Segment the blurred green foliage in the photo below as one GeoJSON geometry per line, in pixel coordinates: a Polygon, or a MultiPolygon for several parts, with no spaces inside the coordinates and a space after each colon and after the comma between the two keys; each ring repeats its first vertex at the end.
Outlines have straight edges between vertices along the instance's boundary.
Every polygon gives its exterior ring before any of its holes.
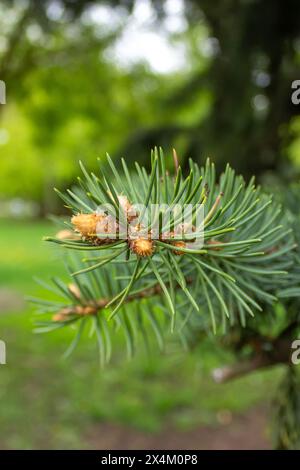
{"type": "MultiPolygon", "coordinates": [[[[92,167],[96,156],[103,156],[107,150],[115,159],[123,155],[130,161],[146,162],[150,147],[161,145],[168,151],[175,145],[183,163],[190,157],[202,162],[208,155],[218,162],[220,171],[227,161],[246,176],[254,173],[260,176],[272,171],[291,180],[299,171],[299,108],[291,103],[291,82],[296,79],[300,61],[299,30],[300,4],[295,0],[259,0],[255,1],[229,0],[187,0],[179,3],[182,29],[168,30],[167,25],[179,2],[150,0],[70,1],[10,1],[0,0],[0,78],[7,83],[7,104],[0,107],[0,156],[1,198],[19,197],[34,199],[41,202],[43,213],[58,208],[52,193],[53,185],[66,186],[75,178],[79,157],[92,167]],[[184,51],[185,67],[162,74],[150,68],[145,61],[124,67],[112,52],[126,29],[132,25],[135,9],[152,4],[152,20],[147,27],[184,51]],[[98,20],[90,20],[93,9],[98,8],[98,20]],[[111,21],[102,22],[101,17],[111,15],[111,21]]],[[[154,52],[159,56],[161,52],[158,47],[154,52]]],[[[143,57],[142,42],[139,51],[143,57]]]]}

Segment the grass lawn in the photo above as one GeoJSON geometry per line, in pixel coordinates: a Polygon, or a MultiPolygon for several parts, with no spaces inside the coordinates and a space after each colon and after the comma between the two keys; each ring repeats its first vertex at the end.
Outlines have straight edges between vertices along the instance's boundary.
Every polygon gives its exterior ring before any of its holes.
{"type": "MultiPolygon", "coordinates": [[[[226,359],[209,344],[201,344],[195,352],[187,354],[178,349],[169,355],[163,356],[156,354],[150,357],[141,349],[133,360],[124,362],[122,349],[117,347],[111,364],[104,371],[99,368],[95,345],[85,337],[71,358],[63,360],[62,355],[72,337],[72,331],[60,331],[42,335],[32,334],[32,307],[16,308],[12,307],[0,312],[0,338],[7,344],[7,365],[0,366],[0,448],[85,448],[89,446],[86,436],[91,426],[100,421],[119,423],[156,433],[167,423],[183,431],[204,423],[217,424],[217,411],[226,410],[240,413],[253,405],[271,400],[281,373],[280,368],[261,373],[257,373],[225,385],[213,384],[208,371],[226,359]]],[[[53,226],[47,222],[0,221],[0,292],[13,291],[17,296],[41,294],[41,288],[34,283],[33,276],[48,278],[54,274],[64,274],[61,258],[57,249],[41,241],[43,235],[54,234],[53,226]]]]}

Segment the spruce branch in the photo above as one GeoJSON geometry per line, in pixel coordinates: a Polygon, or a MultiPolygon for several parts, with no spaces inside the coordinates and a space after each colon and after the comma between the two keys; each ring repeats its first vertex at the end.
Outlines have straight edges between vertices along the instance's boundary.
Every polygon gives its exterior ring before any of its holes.
{"type": "MultiPolygon", "coordinates": [[[[123,159],[121,173],[108,155],[105,172],[101,163],[99,174],[89,173],[80,162],[83,175],[79,180],[80,187],[74,187],[65,194],[56,191],[73,213],[66,223],[66,233],[45,239],[74,254],[69,273],[80,293],[80,298],[63,282],[55,282],[59,295],[64,294],[65,302],[40,301],[41,310],[54,317],[38,328],[47,331],[84,319],[93,318],[98,344],[102,334],[105,345],[115,326],[124,329],[130,351],[134,350],[133,331],[138,332],[145,321],[161,344],[157,323],[169,320],[172,331],[181,336],[186,332],[211,325],[215,334],[223,330],[226,325],[245,325],[248,317],[259,315],[266,303],[273,304],[279,291],[282,295],[296,263],[295,252],[296,246],[292,226],[277,203],[255,186],[253,178],[248,184],[228,166],[217,182],[214,165],[208,160],[203,168],[191,161],[188,175],[183,175],[176,152],[173,152],[175,171],[174,178],[167,170],[162,149],[155,149],[151,154],[151,169],[149,173],[137,164],[135,170],[129,170],[123,159]],[[187,212],[189,222],[186,224],[177,208],[189,204],[187,212]],[[145,303],[147,314],[139,311],[139,304],[145,303]],[[197,218],[202,210],[203,214],[201,225],[197,218]],[[154,311],[159,311],[160,321],[155,316],[154,311]],[[204,240],[200,247],[194,242],[204,240]],[[90,256],[80,257],[86,251],[90,256]]],[[[105,351],[105,358],[110,357],[110,352],[105,351]]]]}

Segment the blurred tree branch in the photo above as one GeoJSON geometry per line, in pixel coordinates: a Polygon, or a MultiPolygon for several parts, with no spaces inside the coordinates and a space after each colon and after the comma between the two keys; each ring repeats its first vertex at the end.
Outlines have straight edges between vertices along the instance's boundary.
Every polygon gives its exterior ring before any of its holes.
{"type": "Polygon", "coordinates": [[[9,37],[8,42],[8,46],[0,61],[0,70],[1,78],[5,81],[9,80],[10,76],[11,68],[11,64],[14,59],[14,55],[17,47],[20,42],[20,38],[24,32],[25,29],[30,19],[32,14],[32,10],[30,6],[24,10],[12,31],[9,37]]]}
{"type": "Polygon", "coordinates": [[[251,372],[259,370],[263,368],[280,364],[284,364],[288,365],[290,362],[290,358],[292,353],[291,346],[293,340],[296,336],[296,330],[299,326],[297,322],[293,322],[284,329],[278,337],[274,338],[270,338],[255,334],[251,335],[251,339],[248,338],[240,342],[239,348],[246,346],[251,346],[253,353],[249,359],[243,360],[243,359],[234,364],[225,366],[216,369],[211,373],[216,382],[223,383],[242,376],[251,372]]]}

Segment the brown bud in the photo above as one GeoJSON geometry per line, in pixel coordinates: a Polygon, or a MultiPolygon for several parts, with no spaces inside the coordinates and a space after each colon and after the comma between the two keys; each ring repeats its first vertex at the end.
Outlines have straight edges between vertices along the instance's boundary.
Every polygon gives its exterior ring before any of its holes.
{"type": "MultiPolygon", "coordinates": [[[[172,242],[172,245],[179,248],[186,248],[186,243],[183,241],[175,241],[177,242],[172,242]]],[[[184,251],[178,250],[174,250],[174,254],[180,256],[185,254],[184,251]]]]}
{"type": "Polygon", "coordinates": [[[74,309],[74,313],[78,314],[79,315],[92,315],[96,313],[97,312],[97,308],[94,306],[85,306],[77,305],[74,309]]]}
{"type": "Polygon", "coordinates": [[[82,313],[80,314],[85,315],[92,315],[96,314],[97,311],[95,307],[91,306],[87,306],[82,308],[82,313]]]}
{"type": "Polygon", "coordinates": [[[119,226],[113,216],[107,215],[102,215],[94,213],[92,214],[79,214],[72,217],[71,221],[74,226],[75,224],[75,230],[80,233],[83,238],[87,240],[96,245],[101,245],[109,243],[114,240],[117,239],[117,235],[119,231],[119,226]],[[100,237],[100,233],[102,235],[106,233],[108,234],[107,238],[100,237]],[[114,234],[110,236],[109,234],[114,234]]]}
{"type": "Polygon", "coordinates": [[[94,213],[90,214],[78,214],[72,217],[71,222],[75,227],[76,231],[80,233],[83,237],[87,237],[91,238],[96,237],[97,228],[97,224],[101,222],[105,217],[105,216],[94,213]]]}
{"type": "Polygon", "coordinates": [[[130,246],[131,250],[136,254],[141,257],[145,257],[150,256],[153,254],[154,250],[154,246],[152,241],[145,238],[139,238],[131,241],[130,246]]]}

